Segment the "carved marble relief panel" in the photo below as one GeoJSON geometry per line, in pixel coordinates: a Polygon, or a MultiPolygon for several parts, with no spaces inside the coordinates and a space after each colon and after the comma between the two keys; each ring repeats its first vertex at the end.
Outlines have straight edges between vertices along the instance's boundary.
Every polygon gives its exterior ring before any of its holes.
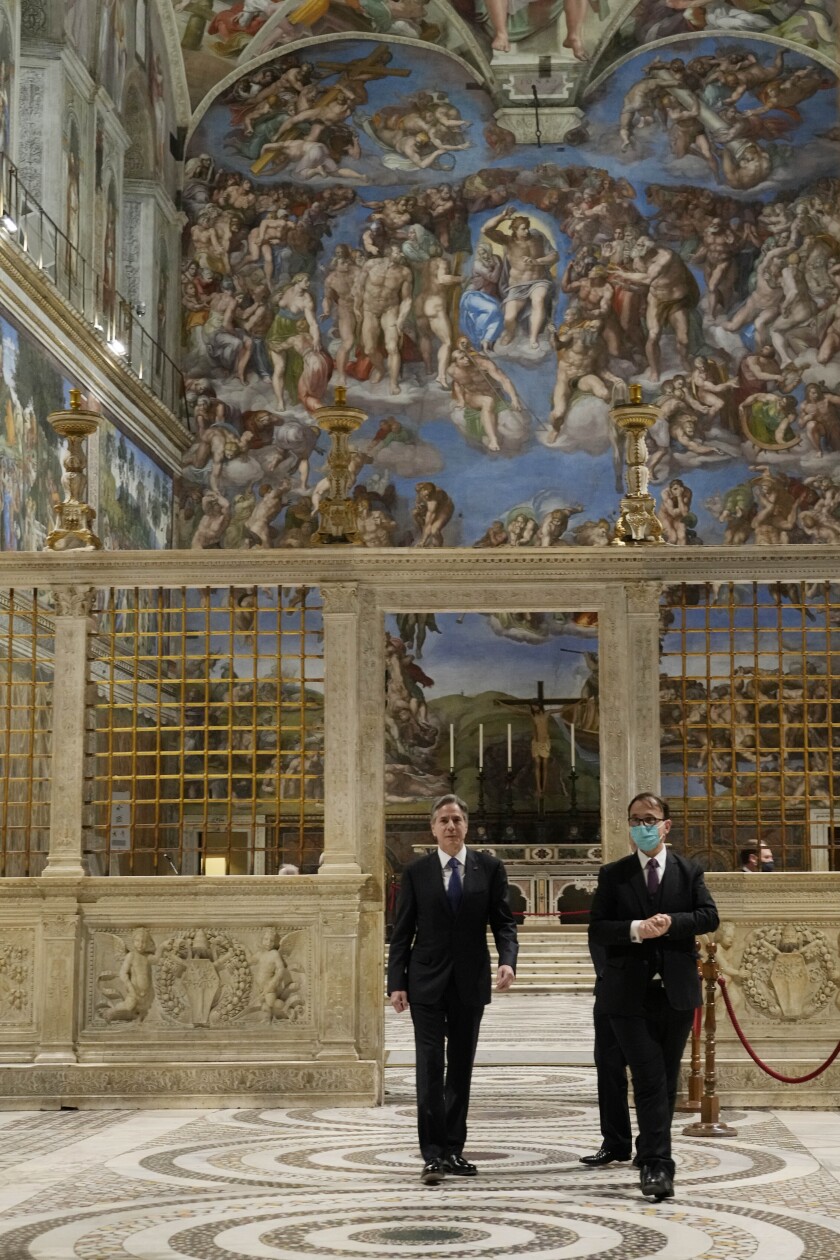
{"type": "Polygon", "coordinates": [[[43,193],[42,183],[44,110],[46,79],[45,72],[39,68],[25,68],[21,70],[18,107],[20,123],[19,166],[20,178],[27,189],[40,201],[43,193]]]}
{"type": "Polygon", "coordinates": [[[33,1019],[35,935],[33,928],[16,928],[0,932],[0,1030],[12,1027],[31,1026],[33,1019]]]}
{"type": "Polygon", "coordinates": [[[309,1026],[312,1022],[312,926],[298,927],[273,925],[245,930],[197,926],[176,931],[151,929],[145,926],[115,930],[96,928],[91,931],[87,950],[86,1025],[89,1030],[125,1025],[145,1030],[202,1029],[217,1031],[243,1027],[309,1026]]]}
{"type": "Polygon", "coordinates": [[[763,922],[756,926],[723,921],[717,933],[717,958],[736,1017],[763,1023],[788,1024],[812,1021],[816,1024],[834,1022],[840,998],[840,946],[830,925],[801,922],[763,922]]]}

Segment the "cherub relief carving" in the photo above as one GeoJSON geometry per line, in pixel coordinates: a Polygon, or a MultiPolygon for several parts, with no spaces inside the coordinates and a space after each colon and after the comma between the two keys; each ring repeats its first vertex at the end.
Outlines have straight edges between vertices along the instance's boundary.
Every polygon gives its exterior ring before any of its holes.
{"type": "Polygon", "coordinates": [[[254,999],[250,1010],[259,1012],[262,1021],[271,1023],[277,1020],[300,1021],[304,1014],[305,1004],[298,980],[294,976],[287,960],[289,943],[300,935],[298,931],[287,933],[281,940],[278,928],[266,926],[261,933],[259,948],[248,955],[248,962],[252,970],[254,986],[254,999]]]}
{"type": "Polygon", "coordinates": [[[118,959],[121,952],[122,958],[117,971],[106,970],[99,973],[97,981],[105,1000],[96,1007],[97,1013],[108,1022],[120,1022],[143,1021],[149,1013],[154,1000],[153,965],[161,960],[148,927],[139,927],[133,931],[131,947],[127,948],[123,939],[115,934],[107,934],[114,943],[114,956],[118,959]]]}

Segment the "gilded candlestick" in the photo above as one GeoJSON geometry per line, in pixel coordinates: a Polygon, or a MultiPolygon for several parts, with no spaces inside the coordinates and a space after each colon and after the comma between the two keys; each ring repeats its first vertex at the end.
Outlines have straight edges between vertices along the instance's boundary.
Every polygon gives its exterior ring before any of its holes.
{"type": "Polygon", "coordinates": [[[98,430],[100,418],[97,413],[82,408],[80,390],[70,389],[70,410],[50,413],[47,420],[56,433],[67,441],[68,447],[62,462],[63,470],[61,481],[66,496],[64,501],[55,506],[56,524],[46,538],[45,549],[60,551],[77,549],[94,550],[102,548],[102,543],[91,527],[96,512],[85,500],[87,489],[87,458],[84,446],[85,439],[98,430]]]}
{"type": "Polygon", "coordinates": [[[612,546],[640,545],[645,543],[660,544],[664,542],[662,525],[655,512],[655,501],[648,491],[649,475],[645,434],[658,419],[658,408],[643,404],[641,386],[632,383],[629,388],[629,401],[611,407],[611,419],[626,435],[627,494],[621,499],[620,512],[611,541],[612,546]]]}
{"type": "Polygon", "coordinates": [[[319,507],[320,525],[312,539],[314,544],[335,544],[364,545],[357,527],[355,503],[348,493],[352,478],[350,472],[351,449],[348,441],[349,435],[357,430],[367,417],[365,412],[346,405],[346,387],[338,386],[335,391],[334,405],[319,407],[314,414],[319,427],[330,435],[331,444],[327,459],[329,484],[327,493],[321,498],[319,507]]]}

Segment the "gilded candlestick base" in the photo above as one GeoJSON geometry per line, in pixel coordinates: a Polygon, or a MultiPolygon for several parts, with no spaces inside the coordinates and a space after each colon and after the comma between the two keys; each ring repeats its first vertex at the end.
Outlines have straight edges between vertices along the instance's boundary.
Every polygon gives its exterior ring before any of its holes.
{"type": "Polygon", "coordinates": [[[61,482],[67,498],[55,506],[56,524],[45,539],[45,549],[59,551],[80,549],[95,550],[102,548],[102,544],[92,527],[96,512],[85,500],[87,488],[87,459],[84,447],[84,440],[99,429],[100,418],[97,413],[82,409],[79,390],[70,389],[70,410],[49,414],[48,421],[56,433],[67,441],[68,449],[62,461],[63,471],[61,482]]]}
{"type": "Polygon", "coordinates": [[[357,527],[356,506],[348,492],[355,475],[350,472],[352,453],[347,438],[367,419],[366,412],[346,406],[346,388],[337,386],[334,404],[318,408],[314,414],[319,427],[330,435],[331,445],[327,458],[329,486],[319,505],[320,524],[312,539],[312,544],[327,545],[331,544],[364,545],[357,527]]]}
{"type": "Polygon", "coordinates": [[[627,493],[620,501],[620,511],[611,540],[611,545],[618,546],[664,543],[663,527],[656,514],[654,497],[648,493],[649,472],[646,464],[647,456],[645,434],[658,418],[658,408],[642,404],[641,386],[634,384],[629,387],[630,401],[611,408],[611,419],[626,435],[627,493]]]}
{"type": "Polygon", "coordinates": [[[660,544],[664,543],[663,528],[655,512],[655,501],[650,494],[623,497],[620,503],[620,513],[615,526],[611,540],[612,546],[623,546],[647,543],[660,544]]]}
{"type": "Polygon", "coordinates": [[[355,505],[352,500],[329,498],[325,496],[319,504],[320,524],[318,529],[312,537],[312,543],[319,545],[339,544],[350,545],[365,545],[356,527],[355,505]]]}

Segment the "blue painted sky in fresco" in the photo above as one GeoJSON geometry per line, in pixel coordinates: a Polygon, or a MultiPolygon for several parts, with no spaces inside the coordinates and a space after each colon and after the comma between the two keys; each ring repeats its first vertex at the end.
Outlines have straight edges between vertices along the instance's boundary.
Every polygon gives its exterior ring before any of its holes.
{"type": "MultiPolygon", "coordinates": [[[[488,690],[503,691],[516,696],[529,697],[536,694],[536,682],[541,679],[544,683],[546,695],[577,697],[588,672],[584,660],[583,652],[597,652],[598,644],[595,630],[584,634],[569,632],[560,633],[538,644],[515,642],[494,632],[488,616],[475,613],[459,614],[436,614],[436,622],[442,633],[427,635],[420,664],[436,685],[425,690],[428,700],[437,699],[449,694],[477,695],[488,690]]],[[[395,617],[386,618],[386,627],[391,634],[398,635],[395,617]]],[[[500,612],[505,601],[499,599],[500,612]]]]}

